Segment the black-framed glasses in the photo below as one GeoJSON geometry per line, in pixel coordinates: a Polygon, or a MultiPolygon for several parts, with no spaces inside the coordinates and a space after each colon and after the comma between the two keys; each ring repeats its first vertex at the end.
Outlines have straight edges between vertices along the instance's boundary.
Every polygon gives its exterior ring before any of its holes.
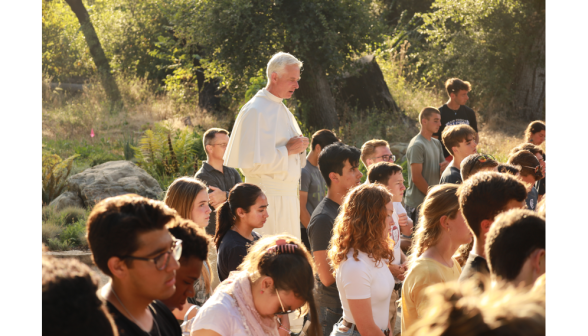
{"type": "Polygon", "coordinates": [[[120,259],[131,259],[148,261],[152,261],[155,265],[158,270],[163,270],[167,267],[169,260],[170,255],[177,261],[180,259],[182,251],[182,240],[173,238],[173,242],[170,251],[165,252],[156,257],[152,258],[148,258],[131,256],[125,256],[120,259]]]}
{"type": "Polygon", "coordinates": [[[215,144],[208,144],[212,146],[216,146],[218,145],[222,147],[222,148],[226,148],[228,145],[228,143],[219,143],[215,144]]]}
{"type": "Polygon", "coordinates": [[[279,294],[276,287],[276,293],[282,309],[282,311],[280,312],[275,313],[274,315],[282,315],[289,314],[295,311],[296,310],[290,310],[286,311],[283,305],[279,294]]]}
{"type": "MultiPolygon", "coordinates": [[[[479,155],[476,159],[477,162],[484,163],[490,159],[496,161],[496,160],[492,155],[488,154],[477,154],[479,155]]],[[[475,163],[470,166],[470,168],[468,174],[470,174],[476,164],[475,163]]]]}
{"type": "Polygon", "coordinates": [[[392,161],[393,163],[396,159],[395,155],[391,155],[393,154],[389,155],[384,155],[377,157],[373,158],[376,159],[382,158],[383,161],[388,161],[386,162],[392,161]]]}

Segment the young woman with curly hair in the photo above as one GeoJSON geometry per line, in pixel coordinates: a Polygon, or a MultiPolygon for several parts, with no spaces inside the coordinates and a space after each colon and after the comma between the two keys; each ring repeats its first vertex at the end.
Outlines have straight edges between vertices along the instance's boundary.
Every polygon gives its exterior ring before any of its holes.
{"type": "Polygon", "coordinates": [[[343,319],[335,324],[331,336],[342,335],[376,335],[381,336],[390,334],[389,318],[389,304],[395,281],[389,268],[390,264],[393,260],[393,242],[389,236],[392,221],[393,207],[392,195],[382,184],[364,184],[352,189],[345,198],[339,215],[336,219],[328,255],[332,267],[335,271],[336,284],[339,291],[343,309],[343,319]]]}
{"type": "Polygon", "coordinates": [[[402,322],[401,326],[403,334],[415,322],[422,316],[426,298],[424,291],[427,287],[439,283],[444,283],[458,280],[461,273],[461,268],[454,255],[462,245],[472,242],[472,234],[464,219],[463,215],[459,207],[457,192],[458,184],[442,184],[430,189],[421,208],[419,224],[414,237],[408,262],[408,271],[402,289],[402,322]]]}

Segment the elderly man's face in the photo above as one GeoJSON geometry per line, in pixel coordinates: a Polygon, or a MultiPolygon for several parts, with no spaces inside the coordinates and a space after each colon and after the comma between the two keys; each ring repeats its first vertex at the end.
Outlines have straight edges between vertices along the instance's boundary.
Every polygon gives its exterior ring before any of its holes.
{"type": "Polygon", "coordinates": [[[273,88],[272,93],[280,98],[286,99],[290,99],[295,90],[299,87],[298,82],[300,79],[300,69],[297,64],[292,64],[286,66],[283,72],[280,77],[276,72],[271,74],[273,88]]]}

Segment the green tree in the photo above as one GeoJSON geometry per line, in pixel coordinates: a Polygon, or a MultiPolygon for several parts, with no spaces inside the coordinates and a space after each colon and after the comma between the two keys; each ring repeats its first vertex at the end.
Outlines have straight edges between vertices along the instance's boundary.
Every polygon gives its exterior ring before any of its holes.
{"type": "Polygon", "coordinates": [[[330,80],[345,70],[350,62],[350,58],[366,50],[368,45],[372,45],[380,41],[381,24],[372,8],[372,2],[365,0],[331,0],[318,2],[310,0],[290,1],[278,0],[271,2],[256,0],[206,0],[195,2],[191,0],[179,0],[167,6],[167,12],[177,38],[186,41],[186,46],[202,45],[208,56],[202,63],[209,78],[220,76],[230,91],[245,92],[248,79],[255,76],[260,69],[265,69],[267,62],[273,54],[279,51],[289,52],[304,62],[304,69],[296,97],[307,107],[306,115],[310,126],[334,128],[339,125],[330,80]]]}

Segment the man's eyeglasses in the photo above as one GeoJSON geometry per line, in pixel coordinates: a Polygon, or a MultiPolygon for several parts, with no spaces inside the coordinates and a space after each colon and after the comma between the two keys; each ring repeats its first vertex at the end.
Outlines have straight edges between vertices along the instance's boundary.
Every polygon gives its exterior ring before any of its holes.
{"type": "Polygon", "coordinates": [[[387,162],[391,161],[394,162],[396,158],[395,155],[383,155],[381,156],[373,158],[376,159],[382,158],[383,161],[387,161],[387,162]]]}
{"type": "Polygon", "coordinates": [[[229,143],[219,143],[215,144],[210,144],[208,145],[214,146],[218,145],[222,147],[222,148],[226,148],[228,144],[229,143]]]}
{"type": "MultiPolygon", "coordinates": [[[[496,160],[492,155],[486,154],[477,154],[479,155],[476,159],[477,162],[484,163],[489,160],[496,160]]],[[[476,164],[477,163],[475,163],[471,165],[468,173],[469,174],[471,173],[476,164]]]]}
{"type": "Polygon", "coordinates": [[[290,310],[286,311],[283,305],[279,294],[276,287],[276,293],[282,309],[283,310],[274,314],[275,315],[282,315],[289,314],[295,311],[296,310],[290,310]]]}
{"type": "Polygon", "coordinates": [[[165,252],[156,257],[152,258],[148,258],[131,256],[125,256],[120,259],[131,259],[149,261],[153,261],[153,262],[158,270],[163,270],[167,267],[169,260],[170,255],[177,261],[180,259],[182,251],[182,240],[173,238],[173,243],[170,251],[165,252]]]}

